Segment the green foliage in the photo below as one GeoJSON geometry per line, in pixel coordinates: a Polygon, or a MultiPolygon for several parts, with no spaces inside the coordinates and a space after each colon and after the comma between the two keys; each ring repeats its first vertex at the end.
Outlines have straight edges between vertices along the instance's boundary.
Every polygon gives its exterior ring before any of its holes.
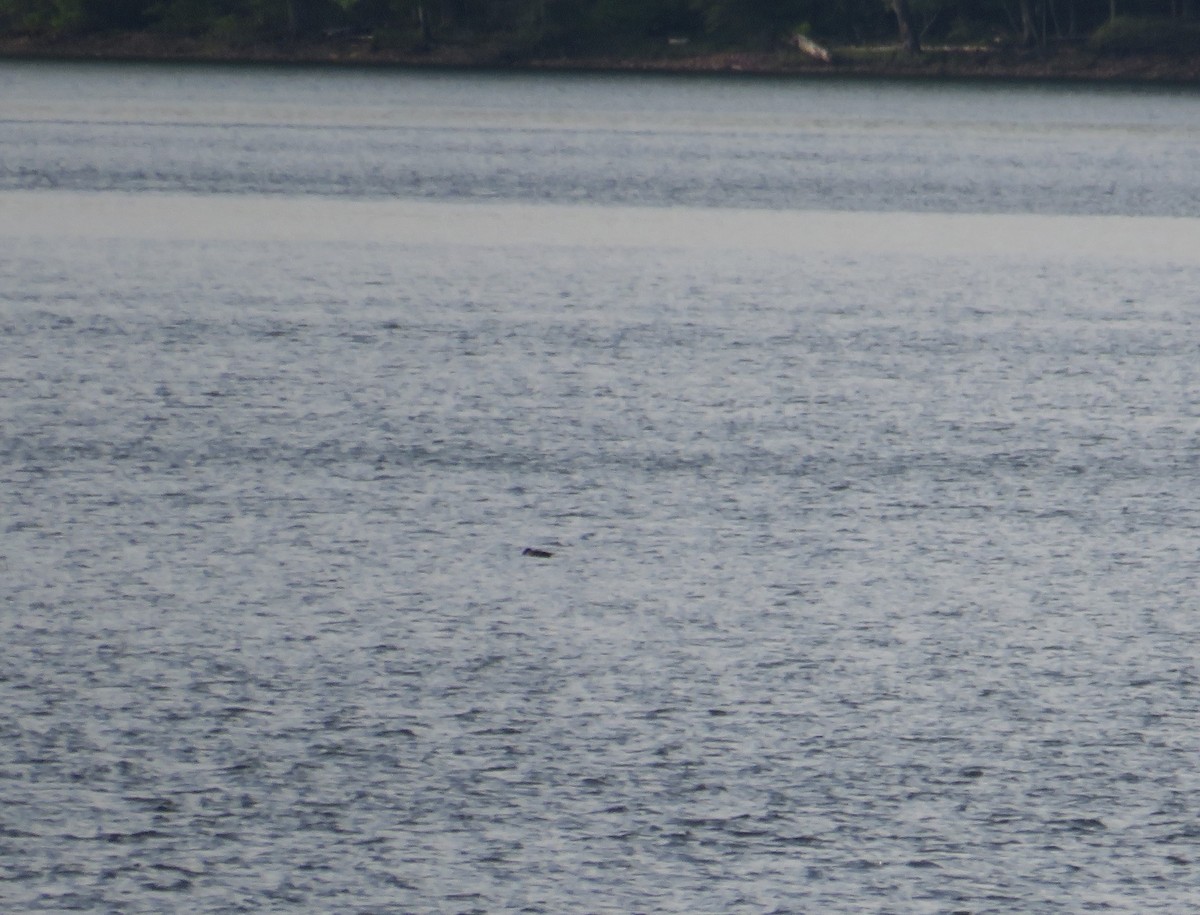
{"type": "Polygon", "coordinates": [[[786,38],[789,30],[796,23],[818,19],[814,13],[819,12],[820,3],[812,0],[717,0],[693,0],[693,7],[701,13],[708,33],[716,40],[733,44],[771,46],[786,38]]]}
{"type": "Polygon", "coordinates": [[[345,16],[342,6],[332,0],[152,0],[147,7],[146,16],[153,28],[171,34],[210,38],[216,42],[240,46],[259,40],[270,40],[314,33],[330,25],[340,24],[345,16]]]}
{"type": "Polygon", "coordinates": [[[418,27],[403,28],[399,27],[385,27],[374,30],[371,35],[371,45],[375,50],[388,51],[413,52],[423,51],[427,49],[428,43],[418,27]]]}
{"type": "Polygon", "coordinates": [[[237,41],[318,33],[325,28],[342,26],[374,33],[381,30],[380,43],[405,45],[407,31],[417,28],[425,41],[491,42],[498,39],[562,50],[630,47],[647,41],[660,45],[673,36],[726,44],[774,46],[798,23],[811,23],[814,33],[859,36],[878,33],[886,7],[878,0],[0,0],[0,30],[46,33],[85,32],[112,29],[151,29],[172,34],[237,41]]]}
{"type": "Polygon", "coordinates": [[[4,4],[3,17],[8,27],[21,32],[55,32],[71,27],[74,11],[69,7],[79,7],[78,3],[69,4],[67,10],[57,0],[11,0],[4,4]]]}
{"type": "Polygon", "coordinates": [[[1006,30],[994,21],[969,18],[963,15],[958,15],[951,22],[944,36],[945,43],[952,46],[973,46],[993,44],[1006,35],[1006,30]]]}
{"type": "Polygon", "coordinates": [[[240,12],[237,2],[222,2],[222,0],[159,0],[151,5],[150,11],[155,25],[159,30],[172,34],[192,36],[198,36],[210,33],[215,28],[220,28],[219,23],[240,12]]]}
{"type": "Polygon", "coordinates": [[[143,27],[146,23],[143,0],[0,0],[0,24],[11,30],[30,33],[69,34],[118,28],[135,29],[143,27]]]}
{"type": "MultiPolygon", "coordinates": [[[[893,0],[0,0],[0,32],[49,35],[82,35],[95,32],[148,29],[236,46],[258,41],[291,40],[339,29],[372,34],[375,48],[406,51],[456,44],[498,59],[578,53],[617,54],[668,51],[668,38],[690,38],[689,48],[723,47],[777,49],[798,30],[825,44],[895,45],[898,28],[893,0]]],[[[1183,16],[1200,0],[1119,0],[1121,10],[1132,15],[1109,22],[1111,0],[907,0],[914,32],[928,45],[990,43],[1030,31],[1039,42],[1089,34],[1094,50],[1108,54],[1163,53],[1200,54],[1200,25],[1193,20],[1159,18],[1168,8],[1183,16]]]]}
{"type": "Polygon", "coordinates": [[[1097,29],[1089,40],[1089,47],[1099,52],[1113,55],[1153,53],[1187,54],[1200,57],[1200,23],[1163,18],[1118,17],[1097,29]]]}

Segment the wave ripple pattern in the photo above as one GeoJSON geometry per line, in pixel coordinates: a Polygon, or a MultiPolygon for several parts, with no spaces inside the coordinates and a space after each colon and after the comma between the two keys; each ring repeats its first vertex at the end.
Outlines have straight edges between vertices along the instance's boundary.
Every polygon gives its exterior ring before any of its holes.
{"type": "Polygon", "coordinates": [[[129,201],[93,186],[85,193],[30,189],[0,193],[0,574],[0,907],[13,912],[1188,912],[1200,901],[1200,679],[1196,582],[1200,576],[1200,259],[1166,240],[1196,235],[1196,221],[1104,217],[1088,231],[1165,240],[1136,252],[1090,249],[1059,216],[995,222],[985,242],[965,231],[951,252],[925,243],[954,223],[916,214],[902,246],[859,233],[871,214],[793,214],[813,235],[758,243],[790,222],[754,209],[688,211],[704,244],[663,232],[679,211],[582,208],[588,227],[558,207],[307,201],[305,233],[276,197],[124,193],[129,201]],[[595,229],[596,213],[645,235],[595,229]],[[726,245],[710,243],[713,224],[739,228],[726,245]],[[346,220],[370,210],[375,221],[351,233],[346,220]]]}

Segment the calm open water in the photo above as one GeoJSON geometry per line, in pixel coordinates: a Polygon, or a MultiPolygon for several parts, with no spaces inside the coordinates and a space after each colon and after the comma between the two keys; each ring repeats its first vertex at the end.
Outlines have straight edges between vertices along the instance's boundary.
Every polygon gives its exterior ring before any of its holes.
{"type": "Polygon", "coordinates": [[[1191,91],[799,81],[27,64],[0,63],[0,904],[9,912],[1188,912],[1200,905],[1200,96],[1191,91]]]}

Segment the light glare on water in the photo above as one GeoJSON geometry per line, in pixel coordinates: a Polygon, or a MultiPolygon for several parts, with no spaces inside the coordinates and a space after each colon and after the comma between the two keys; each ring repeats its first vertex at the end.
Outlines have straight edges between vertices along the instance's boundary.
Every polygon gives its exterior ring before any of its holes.
{"type": "MultiPolygon", "coordinates": [[[[254,192],[189,191],[173,164],[157,189],[94,166],[108,155],[83,145],[59,170],[94,177],[94,186],[41,189],[18,182],[0,195],[0,472],[5,500],[0,693],[0,897],[12,911],[680,911],[880,912],[1187,911],[1197,902],[1197,573],[1200,263],[1196,214],[1033,207],[966,200],[955,212],[769,207],[733,191],[716,206],[638,206],[499,194],[496,200],[271,193],[275,178],[248,164],[233,183],[254,192]]],[[[583,97],[612,105],[606,80],[544,81],[533,94],[568,132],[583,97]]],[[[515,99],[483,77],[407,77],[417,95],[460,105],[472,85],[502,110],[515,99]]],[[[647,157],[592,166],[592,189],[663,167],[647,157]]],[[[167,87],[135,68],[161,102],[189,111],[198,83],[167,87]]],[[[705,91],[636,84],[663,110],[705,91]]],[[[736,90],[749,110],[781,104],[771,83],[736,90]]],[[[258,75],[221,72],[239,94],[264,93],[258,75]]],[[[940,145],[969,161],[974,147],[945,127],[940,145]]],[[[321,101],[337,90],[309,73],[295,83],[321,101]]],[[[839,89],[857,112],[872,107],[866,85],[839,89]]],[[[877,144],[840,141],[847,167],[877,144]]],[[[50,117],[61,94],[51,78],[38,89],[50,117]]],[[[288,159],[312,137],[303,123],[281,155],[288,159]]],[[[1068,102],[1045,89],[1036,106],[1048,114],[1068,102]]],[[[1194,111],[1171,95],[1144,110],[1194,111]]],[[[458,141],[481,142],[465,118],[458,141]]]]}
{"type": "Polygon", "coordinates": [[[1190,262],[1200,247],[1200,219],[1171,217],[1056,216],[846,212],[634,207],[580,207],[510,203],[433,203],[406,201],[347,202],[316,198],[142,196],[32,192],[11,192],[0,198],[0,234],[26,238],[57,237],[150,239],[166,237],[194,241],[348,242],[429,245],[739,249],[790,252],[799,257],[855,249],[862,252],[944,256],[1071,257],[1177,264],[1190,262]]]}

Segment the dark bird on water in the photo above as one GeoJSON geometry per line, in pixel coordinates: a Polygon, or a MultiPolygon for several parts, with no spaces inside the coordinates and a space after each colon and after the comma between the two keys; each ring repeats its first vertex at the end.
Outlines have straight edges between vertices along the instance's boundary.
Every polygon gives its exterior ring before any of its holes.
{"type": "Polygon", "coordinates": [[[521,555],[529,557],[546,559],[553,556],[552,552],[540,549],[526,547],[521,555]]]}

